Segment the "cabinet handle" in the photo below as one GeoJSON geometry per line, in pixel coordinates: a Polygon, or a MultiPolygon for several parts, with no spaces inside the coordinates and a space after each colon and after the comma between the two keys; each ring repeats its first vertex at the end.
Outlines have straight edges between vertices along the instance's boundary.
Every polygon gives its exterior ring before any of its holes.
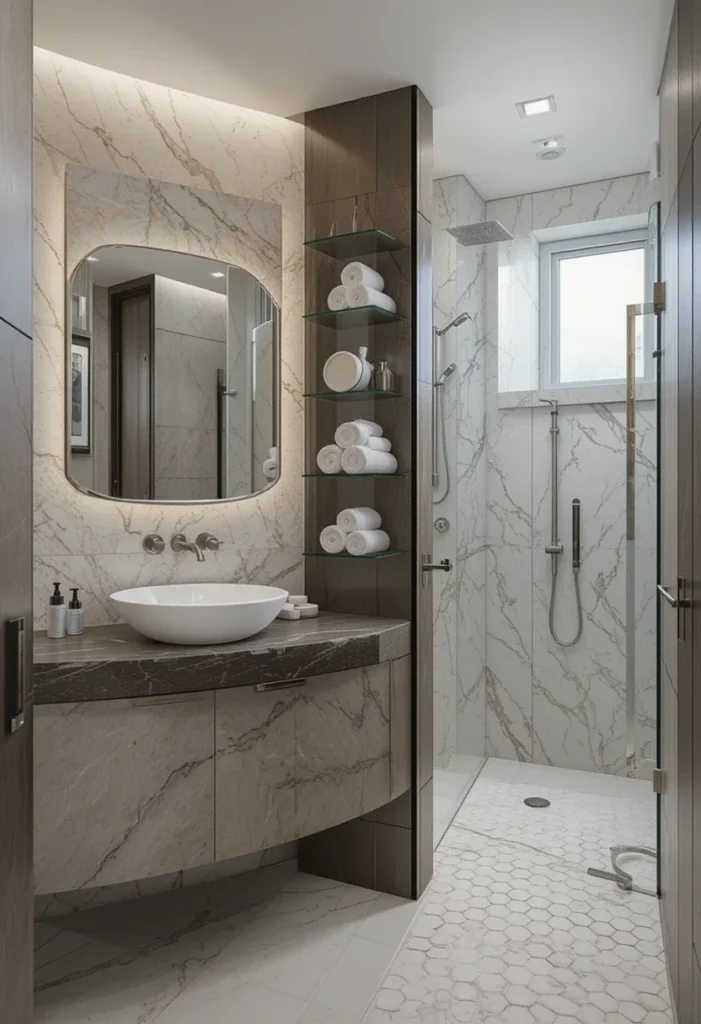
{"type": "Polygon", "coordinates": [[[256,692],[262,693],[290,688],[300,687],[306,685],[306,679],[302,678],[297,679],[273,681],[260,683],[255,685],[256,692]]]}
{"type": "Polygon", "coordinates": [[[25,725],[26,685],[25,624],[24,616],[6,621],[5,632],[6,654],[6,676],[9,728],[11,734],[16,732],[25,725]]]}

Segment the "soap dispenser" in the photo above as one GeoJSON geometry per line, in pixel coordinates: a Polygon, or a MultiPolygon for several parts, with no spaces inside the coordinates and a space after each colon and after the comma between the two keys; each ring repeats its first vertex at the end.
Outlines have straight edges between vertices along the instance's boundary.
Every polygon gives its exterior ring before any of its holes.
{"type": "Polygon", "coordinates": [[[71,588],[72,598],[69,603],[66,618],[66,631],[67,635],[81,635],[84,631],[84,624],[82,604],[78,598],[78,588],[71,588]]]}
{"type": "Polygon", "coordinates": [[[60,583],[54,581],[54,591],[50,598],[48,614],[47,636],[52,639],[63,638],[66,634],[66,609],[63,596],[60,591],[60,583]]]}

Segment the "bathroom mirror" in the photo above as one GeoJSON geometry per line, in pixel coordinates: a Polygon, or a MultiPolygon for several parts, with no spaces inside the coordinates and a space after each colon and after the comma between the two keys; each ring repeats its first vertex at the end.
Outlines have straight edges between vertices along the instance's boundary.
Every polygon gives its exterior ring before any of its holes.
{"type": "Polygon", "coordinates": [[[278,478],[278,411],[279,407],[278,308],[266,288],[248,271],[200,255],[121,243],[97,247],[78,264],[68,283],[66,347],[67,385],[67,476],[80,489],[115,499],[166,502],[207,501],[245,497],[269,486],[278,478]]]}

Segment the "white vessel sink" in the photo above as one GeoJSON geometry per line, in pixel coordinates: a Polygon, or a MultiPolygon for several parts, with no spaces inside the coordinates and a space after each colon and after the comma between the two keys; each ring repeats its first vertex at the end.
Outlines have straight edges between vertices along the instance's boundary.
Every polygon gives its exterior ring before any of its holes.
{"type": "Polygon", "coordinates": [[[252,636],[264,629],[273,621],[288,598],[288,592],[278,588],[263,585],[199,583],[144,587],[124,590],[111,595],[123,619],[143,635],[162,642],[186,645],[206,645],[233,642],[252,636]]]}

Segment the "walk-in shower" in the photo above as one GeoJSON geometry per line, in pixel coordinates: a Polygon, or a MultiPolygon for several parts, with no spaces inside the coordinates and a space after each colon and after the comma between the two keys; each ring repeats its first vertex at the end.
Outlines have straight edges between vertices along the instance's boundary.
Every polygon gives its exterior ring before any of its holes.
{"type": "Polygon", "coordinates": [[[581,562],[580,525],[581,517],[581,501],[575,497],[572,502],[572,570],[574,582],[577,616],[577,629],[573,640],[563,640],[558,636],[555,625],[555,618],[559,559],[565,549],[559,538],[559,487],[558,464],[559,406],[556,400],[540,398],[540,401],[550,405],[551,424],[550,428],[551,452],[551,478],[550,482],[551,502],[551,542],[545,546],[545,552],[551,556],[551,586],[549,612],[549,628],[552,637],[560,647],[574,647],[581,638],[583,631],[583,613],[579,577],[581,562]]]}

